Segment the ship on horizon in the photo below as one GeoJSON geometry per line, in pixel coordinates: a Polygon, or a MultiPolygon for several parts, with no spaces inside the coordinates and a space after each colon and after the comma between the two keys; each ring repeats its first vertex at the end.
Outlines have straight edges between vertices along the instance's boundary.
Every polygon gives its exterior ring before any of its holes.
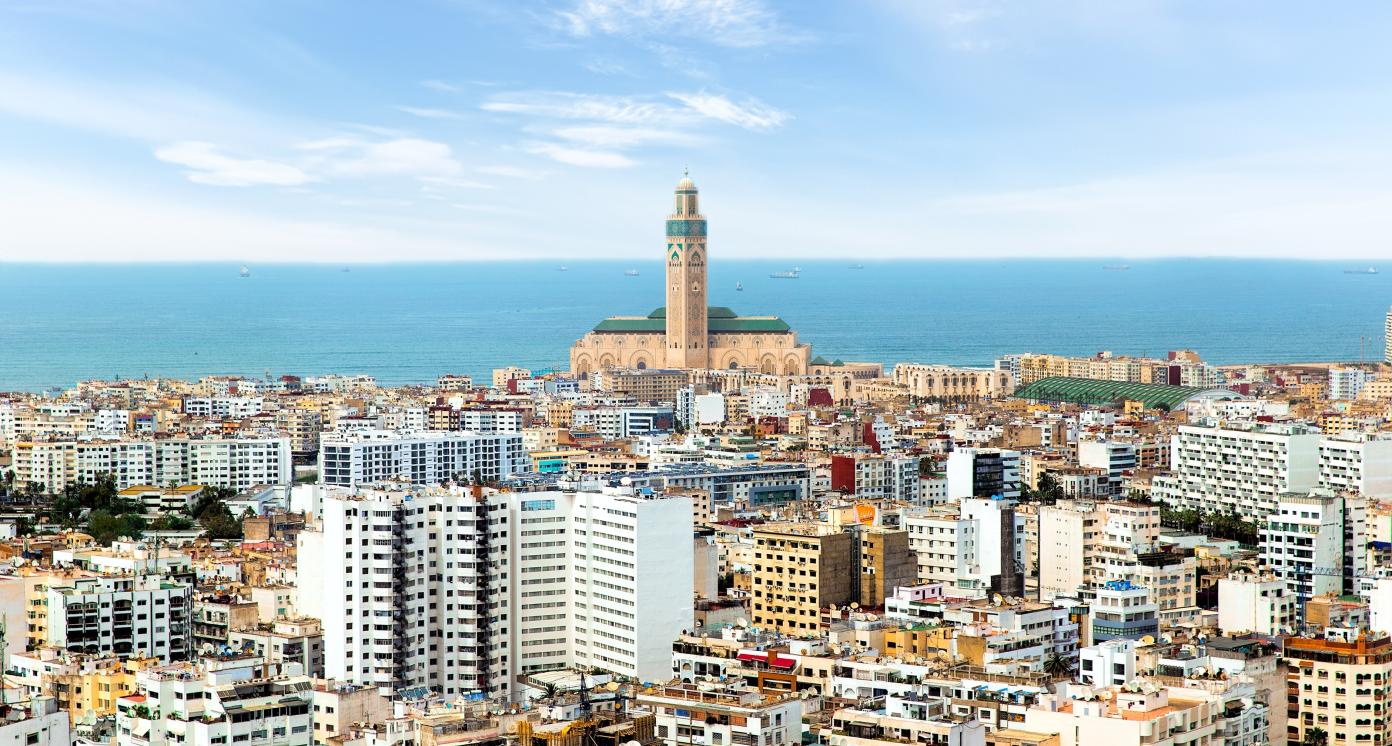
{"type": "Polygon", "coordinates": [[[1104,265],[1103,269],[1110,271],[1125,271],[1131,269],[1131,266],[1126,264],[1112,264],[1108,265],[1104,265]]]}
{"type": "Polygon", "coordinates": [[[641,275],[638,269],[629,269],[624,271],[624,275],[630,277],[636,277],[641,275]]]}
{"type": "Polygon", "coordinates": [[[248,278],[250,275],[250,271],[248,267],[244,265],[239,269],[239,276],[242,278],[248,278]]]}
{"type": "Polygon", "coordinates": [[[1376,267],[1370,266],[1364,269],[1348,269],[1344,270],[1344,274],[1374,275],[1379,273],[1376,267]]]}
{"type": "Polygon", "coordinates": [[[795,267],[790,270],[770,273],[769,277],[775,279],[798,279],[801,270],[800,267],[795,267]]]}

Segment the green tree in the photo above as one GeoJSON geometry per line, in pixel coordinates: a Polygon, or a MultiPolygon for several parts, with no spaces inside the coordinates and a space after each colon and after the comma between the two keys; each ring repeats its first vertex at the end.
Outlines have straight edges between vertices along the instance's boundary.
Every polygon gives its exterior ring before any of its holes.
{"type": "Polygon", "coordinates": [[[1044,666],[1045,672],[1057,679],[1071,677],[1074,669],[1072,661],[1068,658],[1054,651],[1045,661],[1044,666]]]}
{"type": "Polygon", "coordinates": [[[146,527],[146,520],[140,514],[128,513],[117,514],[104,509],[96,509],[89,515],[87,530],[94,540],[103,545],[109,545],[115,540],[122,537],[138,538],[142,535],[146,527]]]}
{"type": "Polygon", "coordinates": [[[1327,746],[1328,740],[1328,733],[1319,727],[1312,727],[1306,731],[1304,738],[1302,740],[1302,746],[1327,746]]]}
{"type": "Polygon", "coordinates": [[[163,531],[185,531],[191,529],[194,525],[193,521],[182,515],[171,513],[167,513],[159,516],[149,525],[152,530],[163,531]]]}

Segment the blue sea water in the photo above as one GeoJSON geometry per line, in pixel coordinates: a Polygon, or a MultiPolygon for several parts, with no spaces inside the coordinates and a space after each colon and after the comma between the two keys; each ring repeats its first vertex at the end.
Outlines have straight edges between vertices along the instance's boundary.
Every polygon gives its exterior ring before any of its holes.
{"type": "MultiPolygon", "coordinates": [[[[386,385],[430,381],[445,371],[486,376],[494,366],[566,367],[569,345],[605,315],[645,314],[662,303],[662,263],[570,262],[568,272],[549,262],[355,265],[262,265],[241,279],[237,266],[217,263],[98,265],[0,264],[0,390],[38,390],[96,377],[368,373],[386,385]]],[[[790,263],[718,260],[711,265],[711,305],[727,305],[744,314],[778,314],[791,323],[816,354],[849,360],[987,365],[999,355],[1015,352],[1163,354],[1167,349],[1192,348],[1214,363],[1381,359],[1384,315],[1392,301],[1392,274],[1350,275],[1342,262],[1215,260],[1131,261],[1129,271],[1108,271],[1099,260],[866,261],[864,269],[850,269],[846,261],[803,262],[799,280],[770,279],[768,273],[788,269],[790,263]]]]}

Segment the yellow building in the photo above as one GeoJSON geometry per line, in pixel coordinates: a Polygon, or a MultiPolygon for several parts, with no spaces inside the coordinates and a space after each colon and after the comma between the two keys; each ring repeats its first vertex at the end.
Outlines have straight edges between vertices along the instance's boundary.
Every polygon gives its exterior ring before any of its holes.
{"type": "Polygon", "coordinates": [[[1392,638],[1369,639],[1361,637],[1349,642],[1327,639],[1287,638],[1283,647],[1288,669],[1288,743],[1300,743],[1313,728],[1323,731],[1329,744],[1388,743],[1392,738],[1392,721],[1387,716],[1387,693],[1392,680],[1392,638]]]}
{"type": "Polygon", "coordinates": [[[666,220],[666,305],[644,316],[613,316],[600,322],[571,348],[570,370],[581,377],[606,368],[651,369],[753,369],[767,374],[800,375],[809,372],[810,346],[800,343],[788,324],[776,316],[739,316],[729,308],[708,306],[707,263],[707,222],[699,207],[698,189],[686,176],[676,186],[674,211],[666,220]]]}
{"type": "Polygon", "coordinates": [[[752,532],[755,546],[752,582],[751,618],[754,626],[793,635],[812,635],[820,629],[820,610],[832,604],[846,604],[853,600],[857,591],[855,567],[852,563],[852,536],[825,524],[764,524],[752,532]]]}

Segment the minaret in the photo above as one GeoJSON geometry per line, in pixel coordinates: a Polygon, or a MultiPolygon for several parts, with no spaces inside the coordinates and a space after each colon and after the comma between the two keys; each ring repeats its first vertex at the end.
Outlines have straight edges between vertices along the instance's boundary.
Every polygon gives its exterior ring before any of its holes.
{"type": "Polygon", "coordinates": [[[673,368],[709,368],[709,358],[707,324],[706,241],[706,221],[699,211],[698,190],[685,171],[675,190],[675,209],[666,222],[667,249],[666,353],[666,366],[673,368]]]}

